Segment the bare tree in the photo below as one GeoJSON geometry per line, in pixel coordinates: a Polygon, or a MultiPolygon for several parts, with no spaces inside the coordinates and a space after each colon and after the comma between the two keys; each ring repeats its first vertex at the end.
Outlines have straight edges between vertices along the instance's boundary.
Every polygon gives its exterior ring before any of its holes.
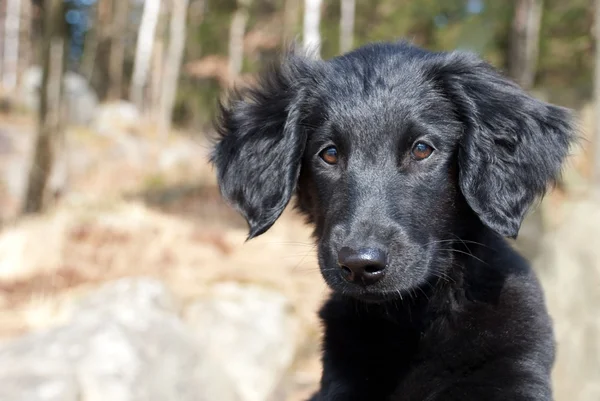
{"type": "Polygon", "coordinates": [[[353,36],[354,32],[355,16],[356,0],[341,0],[341,9],[340,32],[340,53],[344,53],[352,49],[353,45],[353,36]]]}
{"type": "Polygon", "coordinates": [[[27,189],[22,212],[27,214],[40,212],[44,205],[45,192],[49,176],[53,166],[55,140],[59,134],[61,115],[61,95],[62,89],[65,29],[64,14],[64,0],[45,0],[44,7],[44,33],[42,41],[42,56],[43,72],[39,104],[38,129],[34,150],[33,158],[29,173],[27,189]]]}
{"type": "Polygon", "coordinates": [[[109,56],[109,88],[108,97],[111,99],[120,99],[122,96],[123,80],[123,68],[125,57],[125,51],[126,31],[128,24],[129,1],[125,0],[114,0],[113,7],[113,19],[110,30],[111,38],[111,46],[109,56]]]}
{"type": "MultiPolygon", "coordinates": [[[[32,23],[33,19],[32,2],[28,0],[22,0],[21,7],[21,14],[20,35],[18,71],[21,72],[25,71],[31,64],[33,57],[33,46],[32,23]]],[[[20,75],[19,73],[17,78],[20,79],[20,75]]]]}
{"type": "Polygon", "coordinates": [[[148,78],[151,63],[155,33],[161,7],[161,0],[146,0],[144,4],[141,21],[138,32],[137,41],[130,92],[130,100],[142,110],[144,109],[144,91],[148,78]]]}
{"type": "Polygon", "coordinates": [[[0,86],[2,83],[3,69],[4,63],[3,59],[4,49],[4,34],[5,24],[3,19],[2,18],[6,13],[6,2],[4,1],[0,1],[0,86]]]}
{"type": "Polygon", "coordinates": [[[320,30],[321,8],[322,0],[305,0],[303,38],[304,48],[315,52],[315,56],[320,56],[321,39],[320,30]]]}
{"type": "Polygon", "coordinates": [[[230,79],[233,80],[240,74],[243,66],[244,52],[244,37],[249,16],[249,7],[251,3],[251,0],[237,0],[237,8],[231,20],[229,35],[229,59],[228,70],[230,79]]]}
{"type": "Polygon", "coordinates": [[[159,114],[160,118],[158,127],[159,135],[163,138],[168,136],[170,129],[173,109],[175,101],[178,79],[184,52],[186,35],[186,19],[189,0],[173,0],[173,7],[171,15],[169,43],[168,48],[162,83],[160,110],[159,114]]]}
{"type": "Polygon", "coordinates": [[[7,0],[5,16],[3,56],[2,83],[5,90],[12,91],[16,88],[17,82],[17,75],[19,59],[20,26],[21,14],[21,0],[7,0]]]}
{"type": "Polygon", "coordinates": [[[283,37],[284,41],[288,41],[292,39],[296,34],[296,28],[298,27],[300,12],[300,0],[286,0],[284,6],[284,16],[283,37]]]}
{"type": "Polygon", "coordinates": [[[592,173],[592,177],[595,188],[600,194],[600,0],[596,0],[595,5],[595,23],[594,32],[596,44],[595,67],[595,84],[594,88],[595,104],[595,116],[596,120],[593,161],[592,173]]]}
{"type": "Polygon", "coordinates": [[[162,23],[159,22],[159,28],[157,32],[157,36],[153,47],[152,64],[149,88],[150,105],[148,108],[148,117],[156,121],[160,120],[161,95],[162,91],[164,68],[167,61],[165,58],[165,43],[162,26],[162,23]]]}
{"type": "MultiPolygon", "coordinates": [[[[98,25],[101,25],[101,15],[100,6],[97,4],[91,8],[88,18],[93,22],[88,25],[88,30],[86,33],[84,48],[84,53],[82,58],[81,73],[90,81],[92,80],[95,68],[98,46],[102,36],[98,25]]],[[[109,93],[111,92],[109,88],[109,93]]]]}
{"type": "Polygon", "coordinates": [[[529,89],[533,86],[535,77],[539,48],[539,39],[541,20],[543,8],[543,0],[517,0],[512,26],[508,65],[508,71],[509,75],[525,88],[529,89]]]}

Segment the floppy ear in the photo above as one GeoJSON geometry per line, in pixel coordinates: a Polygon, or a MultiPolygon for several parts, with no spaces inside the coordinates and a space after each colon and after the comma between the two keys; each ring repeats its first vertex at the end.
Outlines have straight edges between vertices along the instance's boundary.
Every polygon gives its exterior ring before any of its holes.
{"type": "Polygon", "coordinates": [[[265,72],[254,87],[232,92],[229,101],[221,104],[216,126],[219,137],[212,154],[211,161],[216,167],[219,186],[222,194],[226,200],[242,213],[249,225],[249,239],[258,236],[270,228],[281,214],[288,203],[295,188],[300,168],[300,164],[306,141],[304,130],[299,125],[302,96],[298,66],[299,60],[291,58],[286,62],[265,72]]]}
{"type": "Polygon", "coordinates": [[[530,96],[514,83],[504,77],[492,67],[472,54],[455,52],[448,54],[446,59],[434,68],[435,74],[442,79],[443,91],[448,95],[465,127],[465,131],[459,149],[459,184],[464,197],[483,223],[503,236],[516,238],[525,215],[535,200],[543,196],[547,188],[557,180],[561,171],[561,166],[575,137],[573,118],[569,110],[540,101],[530,96]]]}

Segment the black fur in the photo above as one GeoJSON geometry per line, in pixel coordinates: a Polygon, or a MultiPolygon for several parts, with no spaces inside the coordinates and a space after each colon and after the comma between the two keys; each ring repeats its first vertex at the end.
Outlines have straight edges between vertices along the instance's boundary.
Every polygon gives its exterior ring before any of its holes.
{"type": "Polygon", "coordinates": [[[257,86],[234,93],[228,103],[222,106],[218,128],[220,135],[212,157],[224,197],[248,219],[251,238],[264,232],[274,223],[296,191],[299,208],[313,225],[322,275],[334,292],[320,312],[324,327],[322,387],[312,400],[416,401],[427,400],[552,400],[550,374],[555,354],[552,329],[539,283],[526,261],[511,248],[502,237],[515,237],[527,210],[557,178],[574,136],[570,111],[534,99],[473,54],[458,52],[429,52],[405,43],[369,45],[328,61],[316,61],[291,53],[275,68],[263,74],[257,86]],[[388,265],[383,279],[372,285],[362,286],[345,281],[337,264],[337,252],[342,247],[377,247],[388,252],[388,265]],[[425,141],[435,149],[430,157],[419,161],[410,154],[416,140],[425,141]],[[330,144],[338,147],[339,163],[329,166],[318,154],[330,144]]]}

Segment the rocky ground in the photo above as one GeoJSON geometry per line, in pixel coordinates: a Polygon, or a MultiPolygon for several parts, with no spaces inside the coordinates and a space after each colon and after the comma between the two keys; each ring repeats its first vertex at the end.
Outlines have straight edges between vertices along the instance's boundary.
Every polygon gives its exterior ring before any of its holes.
{"type": "MultiPolygon", "coordinates": [[[[112,105],[88,128],[70,128],[65,136],[66,149],[52,178],[54,203],[46,215],[20,220],[14,219],[24,187],[33,128],[30,118],[12,117],[0,118],[0,216],[3,222],[0,239],[0,400],[140,400],[302,401],[316,388],[320,373],[318,348],[320,328],[315,313],[328,291],[319,274],[309,230],[292,210],[288,210],[268,233],[245,244],[245,222],[220,200],[211,168],[206,164],[208,145],[204,139],[177,134],[164,143],[153,139],[152,129],[125,105],[112,105]]],[[[556,322],[559,356],[554,378],[558,401],[597,401],[600,397],[600,316],[596,313],[600,300],[600,255],[593,239],[600,238],[600,206],[586,196],[580,175],[568,170],[568,188],[548,198],[543,205],[542,221],[549,231],[532,256],[546,290],[548,302],[556,322]]],[[[533,224],[527,224],[520,245],[527,251],[543,234],[533,224]]],[[[581,159],[574,159],[573,167],[582,170],[581,159]]]]}

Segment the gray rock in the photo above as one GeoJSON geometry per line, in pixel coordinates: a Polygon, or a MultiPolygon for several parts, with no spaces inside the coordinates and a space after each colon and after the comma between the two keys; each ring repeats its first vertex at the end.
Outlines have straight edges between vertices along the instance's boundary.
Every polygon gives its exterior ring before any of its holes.
{"type": "Polygon", "coordinates": [[[173,294],[160,282],[153,279],[143,278],[137,278],[135,279],[123,279],[109,284],[97,290],[78,302],[76,306],[75,314],[85,315],[92,313],[106,313],[114,317],[118,317],[125,319],[132,317],[130,312],[135,311],[148,311],[169,313],[175,315],[179,313],[179,306],[173,294]],[[125,304],[128,308],[122,308],[125,304]]]}
{"type": "Polygon", "coordinates": [[[0,155],[10,155],[14,150],[13,137],[4,128],[0,127],[0,155]]]}
{"type": "Polygon", "coordinates": [[[282,294],[259,287],[234,283],[223,283],[215,286],[210,296],[190,306],[185,315],[186,320],[193,330],[202,347],[202,353],[210,362],[210,366],[222,370],[230,383],[234,386],[243,401],[265,401],[275,389],[292,363],[299,340],[298,322],[291,312],[291,306],[282,294]]]}
{"type": "Polygon", "coordinates": [[[74,124],[83,125],[87,125],[91,123],[95,115],[99,101],[97,95],[83,76],[72,72],[67,72],[64,77],[63,95],[68,107],[68,113],[67,120],[74,124]]]}
{"type": "MultiPolygon", "coordinates": [[[[67,107],[67,121],[72,124],[85,125],[89,124],[95,115],[98,104],[98,96],[85,78],[82,76],[73,72],[66,72],[63,78],[63,98],[67,107]]],[[[37,111],[39,107],[39,97],[42,78],[42,69],[38,66],[32,66],[25,71],[22,78],[21,99],[22,104],[32,111],[37,111]]]]}
{"type": "Polygon", "coordinates": [[[63,326],[26,336],[0,348],[0,400],[5,401],[174,401],[246,401],[265,400],[274,389],[280,377],[292,362],[297,336],[297,323],[289,313],[287,301],[282,295],[255,287],[241,287],[233,284],[218,286],[210,297],[193,305],[186,313],[192,328],[179,318],[179,304],[162,283],[151,279],[123,279],[107,285],[75,304],[70,321],[63,326]]]}
{"type": "Polygon", "coordinates": [[[0,365],[0,399],[4,401],[79,401],[79,390],[73,373],[69,366],[59,361],[38,359],[30,357],[15,361],[11,366],[5,363],[0,365]]]}
{"type": "MultiPolygon", "coordinates": [[[[28,336],[4,347],[0,352],[0,378],[0,387],[4,392],[2,401],[24,400],[33,401],[54,399],[45,397],[47,387],[55,388],[55,393],[64,395],[77,394],[80,401],[123,401],[212,400],[205,397],[205,385],[209,378],[201,375],[206,372],[196,342],[183,322],[178,318],[172,297],[160,283],[152,280],[123,280],[107,286],[83,301],[76,309],[72,321],[67,325],[44,332],[28,336]],[[20,374],[7,375],[15,365],[21,365],[20,374]],[[40,366],[62,366],[57,370],[50,368],[46,371],[38,371],[40,366]]],[[[223,400],[237,400],[232,394],[225,394],[223,400]]]]}
{"type": "Polygon", "coordinates": [[[29,166],[27,158],[22,157],[20,158],[12,157],[5,161],[4,171],[2,171],[3,183],[9,196],[15,199],[22,199],[25,193],[29,166]]]}
{"type": "Polygon", "coordinates": [[[166,147],[160,152],[158,164],[160,169],[164,171],[171,171],[179,166],[191,163],[195,159],[199,157],[199,151],[205,150],[192,140],[184,140],[180,139],[177,143],[166,147]]]}
{"type": "Polygon", "coordinates": [[[94,130],[103,135],[111,135],[118,132],[133,130],[138,129],[142,119],[140,112],[134,104],[126,101],[114,101],[116,102],[106,103],[99,106],[92,125],[94,130]]]}
{"type": "Polygon", "coordinates": [[[32,138],[33,134],[30,127],[24,127],[7,123],[3,123],[0,129],[0,185],[10,198],[18,200],[22,199],[24,193],[27,175],[29,170],[30,154],[33,142],[32,138]]]}
{"type": "Polygon", "coordinates": [[[534,264],[544,287],[548,306],[554,321],[557,345],[557,358],[554,373],[555,401],[600,401],[600,315],[598,311],[600,307],[600,203],[591,201],[579,201],[567,206],[566,222],[555,232],[551,233],[544,238],[542,252],[534,264]]]}

